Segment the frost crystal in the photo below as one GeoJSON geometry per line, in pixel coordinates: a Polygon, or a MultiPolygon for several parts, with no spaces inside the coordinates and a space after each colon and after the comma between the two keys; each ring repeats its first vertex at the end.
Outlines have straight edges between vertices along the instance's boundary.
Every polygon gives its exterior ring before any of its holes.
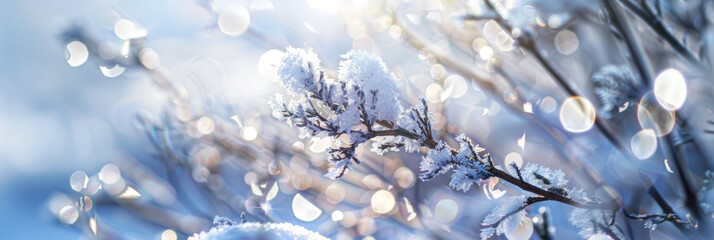
{"type": "Polygon", "coordinates": [[[477,145],[475,147],[468,138],[463,133],[455,138],[460,143],[460,148],[457,155],[456,154],[457,167],[454,171],[450,185],[452,188],[466,192],[476,180],[484,179],[493,175],[485,169],[488,156],[486,155],[478,155],[485,150],[477,145]]]}
{"type": "Polygon", "coordinates": [[[389,151],[399,151],[399,148],[403,147],[407,144],[404,143],[405,139],[402,137],[384,136],[386,137],[377,137],[372,139],[372,146],[371,151],[378,154],[378,155],[382,155],[389,151]]]}
{"type": "Polygon", "coordinates": [[[215,216],[213,222],[213,224],[218,226],[223,227],[237,225],[237,222],[234,221],[228,218],[219,216],[215,216]]]}
{"type": "Polygon", "coordinates": [[[313,240],[324,240],[328,239],[315,232],[310,231],[300,226],[293,225],[289,223],[261,223],[253,222],[237,224],[236,222],[226,218],[216,216],[213,223],[217,225],[208,232],[195,233],[187,239],[192,240],[216,240],[261,239],[290,239],[313,240]]]}
{"type": "Polygon", "coordinates": [[[483,150],[481,147],[475,146],[462,134],[455,139],[460,143],[459,151],[453,151],[441,141],[434,149],[430,149],[427,155],[425,156],[420,164],[420,169],[422,172],[419,177],[424,181],[429,180],[454,168],[450,185],[452,188],[466,192],[475,181],[493,176],[486,169],[487,156],[479,155],[483,150]]]}
{"type": "Polygon", "coordinates": [[[568,193],[568,197],[572,200],[581,203],[585,203],[591,201],[588,197],[584,190],[577,188],[579,189],[572,189],[567,191],[568,193]]]}
{"type": "Polygon", "coordinates": [[[440,141],[438,145],[434,149],[430,149],[420,164],[420,169],[422,172],[419,176],[421,180],[426,181],[430,180],[439,175],[445,173],[453,167],[454,162],[452,158],[451,151],[449,147],[444,145],[444,143],[440,141]]]}
{"type": "Polygon", "coordinates": [[[533,185],[546,190],[551,189],[557,189],[562,188],[566,185],[568,181],[565,177],[565,173],[560,170],[553,170],[547,167],[538,164],[532,163],[527,163],[525,167],[521,171],[522,176],[523,180],[533,185]]]}
{"type": "Polygon", "coordinates": [[[615,233],[620,239],[624,239],[619,232],[615,232],[611,226],[609,222],[613,218],[613,213],[611,210],[601,209],[590,209],[576,208],[571,212],[569,216],[569,220],[572,224],[580,229],[579,233],[582,237],[587,238],[593,235],[601,234],[606,230],[615,233]]]}
{"type": "Polygon", "coordinates": [[[658,224],[653,222],[652,220],[647,220],[644,225],[644,227],[653,231],[657,228],[658,224]]]}
{"type": "Polygon", "coordinates": [[[602,105],[599,111],[600,115],[605,118],[610,118],[619,112],[619,108],[632,100],[637,98],[636,78],[627,66],[620,66],[608,65],[603,67],[596,73],[592,77],[593,83],[595,87],[595,93],[598,97],[602,105]]]}
{"type": "Polygon", "coordinates": [[[523,209],[526,205],[526,197],[521,195],[522,196],[516,196],[505,198],[500,205],[493,209],[489,215],[485,217],[482,223],[483,226],[487,226],[487,228],[482,229],[480,235],[483,240],[490,238],[494,234],[501,235],[515,231],[522,222],[523,218],[527,217],[526,213],[523,209]]]}

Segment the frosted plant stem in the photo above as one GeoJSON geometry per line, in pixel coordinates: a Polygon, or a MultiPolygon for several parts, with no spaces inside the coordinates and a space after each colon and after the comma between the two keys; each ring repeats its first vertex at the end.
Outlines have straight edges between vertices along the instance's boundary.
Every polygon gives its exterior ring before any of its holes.
{"type": "MultiPolygon", "coordinates": [[[[533,53],[537,60],[542,63],[542,65],[558,83],[559,85],[563,87],[570,96],[575,96],[579,95],[564,79],[560,74],[555,71],[549,63],[536,48],[534,43],[526,43],[526,45],[522,45],[526,49],[532,53],[533,53]]],[[[628,152],[626,147],[607,129],[600,118],[598,118],[594,122],[595,126],[604,137],[615,146],[618,150],[628,152]]]]}
{"type": "MultiPolygon", "coordinates": [[[[623,24],[623,16],[614,6],[612,1],[603,0],[602,3],[610,14],[611,24],[622,33],[623,39],[635,65],[640,75],[640,78],[645,86],[649,86],[651,77],[647,69],[646,62],[636,43],[633,35],[629,27],[623,24]]],[[[696,196],[686,175],[687,169],[684,168],[682,161],[686,161],[686,156],[682,154],[681,147],[674,146],[670,137],[667,137],[667,142],[670,148],[674,148],[671,154],[672,159],[679,170],[678,175],[685,194],[685,204],[698,220],[702,220],[702,214],[697,205],[696,196]]]]}
{"type": "MultiPolygon", "coordinates": [[[[629,27],[623,24],[623,15],[616,9],[611,1],[603,0],[602,2],[606,9],[610,14],[611,24],[622,33],[623,39],[626,44],[634,63],[645,86],[650,86],[651,75],[647,69],[647,63],[635,42],[634,37],[629,27]]],[[[682,161],[686,161],[686,157],[683,153],[681,146],[675,146],[670,136],[666,136],[668,147],[673,148],[670,154],[680,172],[676,173],[679,177],[685,194],[685,203],[698,220],[702,220],[702,214],[698,206],[696,198],[692,185],[687,176],[688,169],[686,169],[682,161]]],[[[680,127],[674,131],[687,131],[680,127]]]]}
{"type": "Polygon", "coordinates": [[[677,175],[680,181],[683,186],[683,190],[685,197],[685,204],[690,211],[695,217],[696,219],[700,221],[704,220],[703,214],[699,207],[695,191],[692,187],[693,185],[689,179],[689,171],[686,165],[686,157],[683,145],[674,145],[673,141],[671,136],[665,136],[667,144],[670,148],[670,154],[675,165],[678,170],[677,175]]]}
{"type": "MultiPolygon", "coordinates": [[[[505,23],[505,19],[497,13],[493,4],[488,0],[483,0],[492,11],[496,12],[496,22],[503,28],[504,28],[511,38],[515,39],[522,48],[532,53],[545,69],[568,94],[572,96],[577,96],[578,94],[550,64],[548,60],[538,51],[536,46],[532,39],[523,37],[516,38],[511,35],[513,27],[505,23]]],[[[598,129],[618,150],[628,152],[625,147],[604,125],[598,117],[594,123],[598,129]]]]}
{"type": "Polygon", "coordinates": [[[651,77],[647,68],[646,63],[644,56],[640,50],[639,46],[637,46],[636,41],[629,25],[625,25],[623,21],[623,17],[621,13],[614,8],[612,1],[604,0],[601,1],[604,6],[605,6],[606,10],[610,13],[611,25],[621,33],[622,39],[625,43],[634,63],[635,66],[638,71],[645,86],[649,86],[651,77]]]}
{"type": "MultiPolygon", "coordinates": [[[[486,169],[495,176],[520,188],[521,189],[541,196],[548,200],[556,201],[580,208],[591,209],[616,209],[620,207],[616,206],[612,204],[603,204],[581,203],[553,192],[543,189],[521,180],[501,170],[494,167],[492,162],[489,157],[489,161],[490,167],[486,169]]],[[[419,136],[402,128],[392,130],[374,131],[375,136],[401,136],[416,140],[419,136]]],[[[428,139],[424,142],[429,148],[433,149],[437,147],[437,143],[432,139],[428,139]]]]}
{"type": "MultiPolygon", "coordinates": [[[[395,10],[392,15],[398,25],[403,26],[406,41],[417,49],[427,49],[438,58],[441,63],[464,76],[467,76],[490,96],[495,96],[494,90],[495,86],[489,81],[483,79],[466,68],[462,66],[459,62],[448,55],[430,48],[425,39],[412,31],[409,26],[400,22],[399,11],[395,10]]],[[[523,114],[523,109],[516,108],[512,105],[505,102],[499,97],[494,97],[490,98],[496,101],[501,105],[509,107],[513,112],[520,113],[519,115],[531,121],[535,122],[538,127],[547,133],[554,141],[562,144],[565,141],[570,141],[567,139],[561,139],[562,134],[558,134],[540,119],[530,114],[523,114]]],[[[576,166],[580,171],[585,172],[590,181],[594,182],[598,188],[605,185],[602,177],[597,172],[577,161],[573,161],[567,156],[568,163],[576,166]]],[[[561,150],[562,154],[573,156],[575,154],[567,150],[561,150]]],[[[584,148],[580,143],[574,142],[577,147],[584,148]]],[[[513,84],[508,77],[507,79],[512,88],[513,84]]],[[[489,15],[489,19],[493,19],[496,15],[489,15]]]]}
{"type": "Polygon", "coordinates": [[[487,226],[488,227],[494,227],[499,225],[499,224],[510,216],[515,214],[519,212],[532,204],[549,200],[550,199],[548,199],[544,197],[529,197],[526,201],[524,205],[506,214],[499,220],[494,223],[487,226]]]}
{"type": "MultiPolygon", "coordinates": [[[[678,219],[681,219],[676,213],[673,208],[669,205],[656,188],[651,180],[645,173],[641,171],[640,176],[647,185],[649,189],[648,192],[664,212],[668,215],[672,215],[678,219]]],[[[675,221],[675,225],[681,232],[687,232],[686,227],[681,223],[675,221]]]]}
{"type": "Polygon", "coordinates": [[[707,67],[703,65],[701,61],[668,30],[666,28],[663,24],[661,20],[655,16],[650,11],[646,11],[639,7],[634,5],[631,1],[625,0],[619,0],[620,3],[637,16],[657,34],[661,38],[666,42],[678,53],[687,60],[703,70],[710,71],[707,67]]]}

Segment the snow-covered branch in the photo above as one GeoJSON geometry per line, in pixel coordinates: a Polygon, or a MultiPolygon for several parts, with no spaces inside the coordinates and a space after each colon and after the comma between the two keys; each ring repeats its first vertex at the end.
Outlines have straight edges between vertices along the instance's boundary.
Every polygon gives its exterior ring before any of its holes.
{"type": "MultiPolygon", "coordinates": [[[[278,94],[271,103],[275,117],[299,129],[302,137],[328,136],[339,142],[342,135],[348,136],[348,144],[330,150],[329,160],[334,164],[327,175],[332,178],[341,178],[354,162],[358,164],[357,147],[372,139],[373,150],[379,154],[402,148],[412,153],[419,147],[427,147],[428,151],[420,163],[421,180],[427,181],[452,170],[450,186],[457,190],[468,191],[472,184],[491,177],[497,177],[522,189],[521,201],[510,201],[495,210],[483,223],[499,231],[485,230],[481,236],[487,238],[496,233],[504,233],[509,218],[526,214],[514,214],[534,203],[551,200],[586,209],[598,209],[612,212],[618,208],[615,202],[604,203],[589,199],[581,190],[566,188],[567,181],[563,172],[529,162],[523,169],[517,169],[518,177],[513,176],[494,164],[488,153],[484,153],[485,149],[473,144],[469,138],[462,134],[454,138],[460,145],[455,149],[442,140],[435,139],[431,126],[432,120],[426,101],[422,98],[420,104],[405,110],[399,104],[396,86],[397,79],[387,69],[381,59],[367,52],[352,51],[343,56],[344,60],[340,65],[338,80],[328,79],[319,67],[319,59],[309,50],[288,48],[288,52],[281,63],[279,73],[282,84],[293,99],[287,102],[278,94]]],[[[520,223],[519,217],[515,222],[520,223]]]]}

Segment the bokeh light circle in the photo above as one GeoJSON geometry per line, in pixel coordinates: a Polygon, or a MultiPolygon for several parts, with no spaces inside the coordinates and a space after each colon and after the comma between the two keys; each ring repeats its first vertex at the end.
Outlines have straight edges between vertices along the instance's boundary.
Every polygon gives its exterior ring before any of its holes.
{"type": "Polygon", "coordinates": [[[656,152],[657,148],[657,135],[653,129],[645,129],[640,131],[631,138],[631,149],[633,153],[637,158],[641,159],[645,159],[650,157],[656,152]]]}
{"type": "Polygon", "coordinates": [[[658,102],[666,109],[671,111],[679,109],[685,102],[687,95],[687,87],[683,74],[677,70],[671,68],[663,71],[656,78],[654,84],[654,94],[658,102]]]}
{"type": "Polygon", "coordinates": [[[642,129],[653,129],[658,136],[664,136],[670,133],[674,129],[676,117],[674,113],[665,109],[654,99],[654,95],[652,93],[648,93],[642,98],[638,104],[637,113],[637,118],[642,129]]]}
{"type": "Polygon", "coordinates": [[[243,34],[248,28],[250,23],[250,16],[248,10],[240,4],[235,4],[228,6],[220,12],[218,19],[218,25],[220,30],[227,35],[236,36],[243,34]]]}
{"type": "Polygon", "coordinates": [[[589,130],[594,124],[596,117],[595,109],[590,101],[580,96],[574,96],[565,100],[560,110],[560,120],[564,128],[569,132],[580,133],[589,130]]]}

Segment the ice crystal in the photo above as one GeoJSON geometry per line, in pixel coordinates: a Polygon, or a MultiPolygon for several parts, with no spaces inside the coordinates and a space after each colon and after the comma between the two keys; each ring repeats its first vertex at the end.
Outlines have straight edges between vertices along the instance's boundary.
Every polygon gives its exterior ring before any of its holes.
{"type": "Polygon", "coordinates": [[[644,225],[644,227],[653,231],[657,228],[658,224],[653,222],[652,220],[647,220],[644,225]]]}
{"type": "Polygon", "coordinates": [[[404,143],[405,139],[403,137],[384,136],[386,137],[377,137],[372,139],[372,146],[371,151],[378,154],[378,155],[382,155],[389,151],[399,151],[399,148],[403,147],[407,144],[404,143]]]}
{"type": "Polygon", "coordinates": [[[606,231],[612,232],[618,235],[619,239],[623,239],[623,236],[619,236],[619,232],[614,232],[614,230],[610,224],[610,221],[615,213],[611,210],[603,209],[594,209],[576,208],[571,212],[569,216],[569,220],[572,224],[580,229],[579,233],[582,237],[587,238],[593,235],[600,234],[606,231]]]}
{"type": "Polygon", "coordinates": [[[482,240],[484,240],[489,238],[495,234],[496,230],[495,228],[489,227],[487,228],[482,228],[480,231],[480,236],[482,240]]]}
{"type": "Polygon", "coordinates": [[[560,170],[554,170],[544,166],[538,164],[532,163],[527,163],[525,167],[521,171],[522,176],[523,180],[533,185],[543,189],[558,189],[562,188],[566,185],[568,181],[565,177],[565,173],[560,170]]]}
{"type": "Polygon", "coordinates": [[[426,101],[424,98],[420,98],[420,103],[412,107],[407,111],[405,111],[399,116],[398,124],[400,127],[405,129],[416,134],[420,138],[416,141],[423,141],[430,134],[431,126],[431,122],[423,122],[422,119],[428,118],[429,113],[426,101]]]}
{"type": "Polygon", "coordinates": [[[426,181],[430,180],[439,175],[445,173],[453,167],[454,162],[452,158],[451,152],[451,148],[447,147],[441,140],[438,145],[434,149],[430,149],[420,164],[420,169],[422,172],[419,176],[421,180],[426,181]]]}
{"type": "MultiPolygon", "coordinates": [[[[336,157],[333,155],[330,156],[330,160],[334,163],[333,164],[328,170],[328,173],[324,175],[332,179],[338,179],[340,178],[349,171],[349,168],[352,164],[351,160],[354,158],[354,152],[349,152],[352,153],[348,156],[336,157]]],[[[335,154],[340,154],[338,153],[332,153],[335,154]]]]}
{"type": "Polygon", "coordinates": [[[486,164],[488,155],[481,155],[479,154],[485,150],[477,145],[473,145],[469,139],[463,134],[461,134],[455,138],[459,143],[460,147],[458,153],[455,158],[456,166],[452,175],[450,186],[456,190],[460,190],[466,192],[476,180],[483,179],[490,177],[492,174],[486,170],[486,164]]]}
{"type": "Polygon", "coordinates": [[[482,225],[487,227],[481,230],[480,236],[483,240],[490,238],[494,234],[501,235],[515,231],[527,215],[523,209],[526,205],[526,197],[522,195],[518,196],[515,196],[504,198],[502,202],[495,208],[491,212],[491,213],[484,218],[482,225]]]}
{"type": "MultiPolygon", "coordinates": [[[[237,225],[237,222],[234,221],[228,218],[219,216],[215,216],[213,222],[213,224],[218,226],[223,227],[237,225]]],[[[244,215],[241,216],[244,217],[244,215]]]]}
{"type": "Polygon", "coordinates": [[[579,188],[577,189],[572,189],[567,191],[568,195],[569,198],[574,201],[581,203],[585,203],[591,201],[588,197],[584,190],[579,188]]]}
{"type": "Polygon", "coordinates": [[[419,176],[421,180],[426,181],[432,179],[437,176],[445,173],[453,169],[454,171],[450,184],[455,190],[468,191],[472,184],[478,180],[490,177],[492,174],[486,170],[486,162],[487,156],[478,154],[484,149],[473,145],[466,136],[462,134],[455,139],[461,144],[457,152],[449,147],[441,140],[435,148],[430,149],[420,164],[420,169],[422,172],[419,176]]]}

